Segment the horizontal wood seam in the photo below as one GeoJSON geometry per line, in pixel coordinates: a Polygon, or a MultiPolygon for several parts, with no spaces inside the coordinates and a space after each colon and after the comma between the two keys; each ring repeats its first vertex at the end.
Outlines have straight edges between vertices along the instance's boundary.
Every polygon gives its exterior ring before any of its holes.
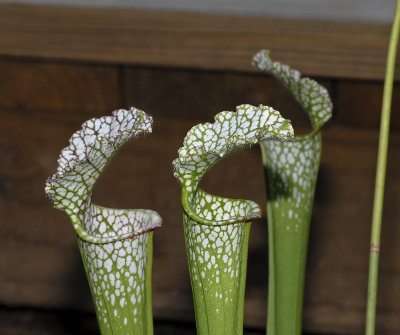
{"type": "Polygon", "coordinates": [[[287,19],[280,19],[196,13],[145,11],[114,9],[53,6],[44,5],[0,4],[0,55],[5,56],[36,57],[54,59],[105,62],[157,66],[182,67],[212,70],[254,71],[250,65],[253,54],[264,47],[270,49],[273,57],[298,69],[307,75],[342,78],[375,79],[383,79],[390,26],[384,24],[314,21],[287,19]]]}

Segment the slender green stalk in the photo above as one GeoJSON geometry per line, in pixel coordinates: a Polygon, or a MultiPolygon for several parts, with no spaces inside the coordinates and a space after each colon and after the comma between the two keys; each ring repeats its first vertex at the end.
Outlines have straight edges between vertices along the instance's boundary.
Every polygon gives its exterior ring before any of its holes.
{"type": "Polygon", "coordinates": [[[376,305],[377,297],[378,277],[379,257],[383,207],[387,157],[389,137],[390,119],[392,95],[396,58],[400,27],[400,1],[397,0],[396,10],[393,21],[387,59],[385,80],[382,105],[380,133],[378,155],[373,212],[371,238],[369,271],[368,292],[368,296],[366,316],[366,334],[371,335],[375,334],[376,305]]]}

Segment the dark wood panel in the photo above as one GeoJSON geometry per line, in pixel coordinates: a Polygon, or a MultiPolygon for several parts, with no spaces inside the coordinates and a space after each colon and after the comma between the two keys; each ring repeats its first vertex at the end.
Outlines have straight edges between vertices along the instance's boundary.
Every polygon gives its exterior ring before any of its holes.
{"type": "MultiPolygon", "coordinates": [[[[344,125],[360,128],[372,128],[379,129],[382,98],[383,92],[383,82],[379,81],[367,81],[345,80],[341,80],[337,82],[337,100],[336,109],[337,113],[336,117],[337,121],[344,125]]],[[[391,120],[391,130],[400,131],[400,84],[396,83],[393,90],[393,98],[391,120]]]]}
{"type": "Polygon", "coordinates": [[[274,58],[291,65],[304,73],[321,76],[352,78],[382,79],[384,75],[386,56],[390,27],[382,24],[311,21],[203,14],[195,13],[153,12],[110,9],[10,4],[0,4],[0,55],[98,61],[131,64],[157,65],[206,69],[253,71],[250,64],[252,56],[260,49],[269,48],[274,58]]]}
{"type": "Polygon", "coordinates": [[[64,111],[90,112],[89,117],[106,113],[118,107],[121,103],[118,68],[114,66],[85,65],[49,62],[45,63],[38,61],[20,61],[2,58],[0,62],[0,73],[1,77],[0,86],[0,106],[4,109],[13,109],[17,111],[36,110],[53,112],[64,111]]]}
{"type": "MultiPolygon", "coordinates": [[[[290,119],[295,129],[303,130],[309,128],[309,120],[298,103],[279,82],[270,76],[263,74],[243,74],[231,72],[192,71],[177,69],[163,69],[127,67],[124,73],[126,105],[132,105],[139,106],[155,117],[167,117],[182,118],[200,121],[212,121],[215,114],[224,110],[235,110],[236,106],[244,103],[258,106],[262,104],[270,106],[280,111],[283,116],[290,119]]],[[[331,91],[332,85],[331,80],[322,80],[321,83],[331,91]]]]}

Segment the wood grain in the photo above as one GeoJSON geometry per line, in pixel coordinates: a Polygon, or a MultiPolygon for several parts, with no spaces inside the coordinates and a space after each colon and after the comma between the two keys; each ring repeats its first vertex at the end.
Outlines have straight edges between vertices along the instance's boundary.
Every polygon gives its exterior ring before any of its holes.
{"type": "MultiPolygon", "coordinates": [[[[336,120],[341,124],[348,126],[375,129],[379,129],[380,125],[380,119],[383,89],[383,82],[377,81],[343,80],[337,82],[337,95],[336,112],[337,110],[336,120]]],[[[393,96],[391,118],[391,130],[396,131],[400,131],[400,85],[396,83],[393,89],[393,96]]]]}
{"type": "Polygon", "coordinates": [[[98,116],[111,111],[121,105],[121,92],[119,76],[119,71],[117,67],[79,64],[69,64],[57,62],[27,61],[2,58],[0,62],[0,72],[1,76],[0,87],[0,105],[2,109],[25,111],[37,111],[53,113],[77,111],[81,113],[87,112],[89,116],[98,116]]]}
{"type": "Polygon", "coordinates": [[[94,61],[130,64],[137,64],[205,69],[252,71],[250,64],[252,56],[260,49],[267,48],[271,50],[273,57],[298,69],[306,74],[331,77],[383,79],[390,26],[381,24],[291,20],[285,19],[270,19],[251,17],[169,12],[152,12],[108,9],[8,4],[0,4],[0,55],[94,61]]]}
{"type": "MultiPolygon", "coordinates": [[[[126,105],[138,105],[156,118],[164,117],[184,118],[188,120],[195,120],[199,122],[212,121],[215,114],[225,110],[234,111],[237,105],[250,104],[257,106],[261,104],[268,105],[281,112],[284,117],[289,118],[296,129],[310,127],[309,120],[298,103],[279,82],[270,76],[263,74],[247,74],[232,72],[198,71],[190,71],[182,69],[155,69],[132,67],[126,67],[124,74],[124,82],[126,105]]],[[[326,87],[331,88],[331,82],[326,79],[323,83],[326,87]]]]}

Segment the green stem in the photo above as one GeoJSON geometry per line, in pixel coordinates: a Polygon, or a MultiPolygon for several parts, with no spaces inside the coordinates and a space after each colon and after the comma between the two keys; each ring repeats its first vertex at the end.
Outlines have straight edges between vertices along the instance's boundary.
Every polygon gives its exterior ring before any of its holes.
{"type": "Polygon", "coordinates": [[[366,314],[366,334],[371,335],[375,334],[376,305],[377,295],[378,277],[379,255],[383,205],[387,159],[389,137],[390,117],[395,66],[398,43],[400,26],[400,2],[397,0],[397,4],[394,18],[392,28],[388,53],[383,98],[382,105],[380,133],[377,166],[373,213],[372,221],[371,242],[369,273],[367,311],[366,314]]]}

